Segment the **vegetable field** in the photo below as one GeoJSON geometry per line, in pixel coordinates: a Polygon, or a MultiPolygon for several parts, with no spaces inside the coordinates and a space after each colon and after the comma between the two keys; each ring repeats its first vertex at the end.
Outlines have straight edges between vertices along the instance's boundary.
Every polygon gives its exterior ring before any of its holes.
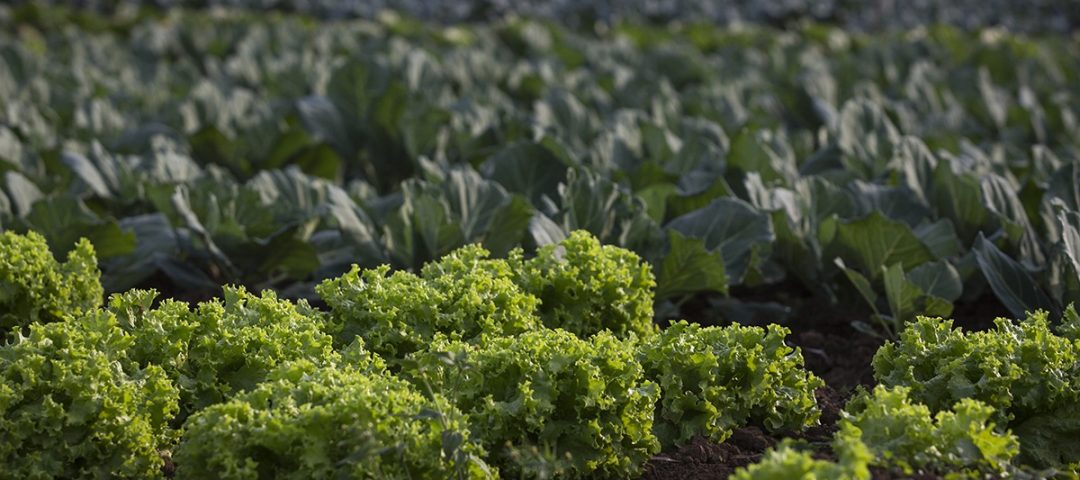
{"type": "Polygon", "coordinates": [[[1077,478],[1080,471],[1080,229],[1080,7],[1052,2],[917,2],[901,13],[889,2],[574,2],[406,1],[387,11],[383,2],[215,0],[197,2],[100,0],[79,2],[13,2],[0,12],[0,479],[543,478],[722,479],[1077,478]]]}

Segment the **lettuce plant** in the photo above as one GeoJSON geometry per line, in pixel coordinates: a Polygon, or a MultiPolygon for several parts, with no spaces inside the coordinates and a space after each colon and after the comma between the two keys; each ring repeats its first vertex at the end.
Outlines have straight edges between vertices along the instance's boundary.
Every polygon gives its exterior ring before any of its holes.
{"type": "Polygon", "coordinates": [[[974,398],[996,408],[999,419],[1011,422],[1022,421],[1034,415],[1080,401],[1080,346],[1073,340],[1053,334],[1045,312],[1038,312],[1019,322],[1002,319],[995,320],[995,328],[989,331],[966,333],[953,326],[952,320],[921,318],[905,330],[898,341],[886,343],[874,357],[873,364],[876,379],[883,384],[910,387],[912,398],[936,411],[946,408],[962,398],[974,398]]]}
{"type": "Polygon", "coordinates": [[[178,391],[160,367],[133,368],[125,355],[136,339],[119,328],[113,315],[99,310],[71,317],[63,322],[30,325],[26,335],[19,334],[8,344],[0,345],[0,474],[5,478],[153,478],[159,476],[163,461],[158,451],[167,447],[173,436],[167,426],[177,411],[178,391]]]}
{"type": "Polygon", "coordinates": [[[465,421],[456,409],[441,397],[427,398],[405,381],[391,376],[367,372],[351,366],[319,366],[308,360],[280,365],[257,387],[228,401],[208,407],[188,419],[183,438],[175,454],[178,478],[258,479],[263,478],[298,479],[323,478],[372,479],[449,478],[491,478],[498,475],[479,459],[483,452],[471,438],[465,421]]]}
{"type": "Polygon", "coordinates": [[[730,479],[735,480],[786,480],[790,479],[827,480],[867,480],[871,478],[869,467],[873,455],[864,443],[858,440],[858,429],[848,422],[839,426],[840,430],[834,439],[832,446],[838,458],[834,461],[815,458],[811,453],[797,448],[790,440],[786,440],[766,453],[759,462],[737,470],[730,479]]]}
{"type": "Polygon", "coordinates": [[[134,291],[110,298],[110,307],[121,318],[121,325],[135,338],[131,347],[132,359],[140,365],[160,365],[180,387],[183,410],[185,414],[222,401],[241,391],[253,388],[277,365],[291,360],[308,359],[319,363],[336,359],[332,337],[323,330],[328,326],[324,315],[303,302],[295,303],[280,299],[270,290],[256,296],[239,287],[225,287],[224,299],[201,303],[193,310],[183,303],[167,301],[157,308],[151,309],[154,292],[134,291]]]}
{"type": "Polygon", "coordinates": [[[580,230],[572,233],[563,241],[541,247],[531,259],[523,260],[520,249],[511,253],[511,264],[516,266],[518,282],[526,292],[533,294],[541,300],[540,313],[544,322],[549,328],[560,328],[582,336],[588,336],[607,329],[623,339],[631,333],[641,336],[651,335],[656,331],[653,322],[653,296],[656,283],[651,267],[634,252],[611,245],[603,245],[588,232],[580,230]]]}
{"type": "Polygon", "coordinates": [[[136,290],[110,295],[106,308],[116,316],[119,327],[133,336],[133,343],[128,350],[128,358],[138,366],[157,365],[163,368],[175,382],[179,382],[182,375],[186,375],[189,344],[199,324],[188,303],[165,298],[155,309],[154,303],[159,294],[154,290],[136,290]]]}
{"type": "Polygon", "coordinates": [[[732,477],[736,480],[760,480],[798,478],[865,480],[870,478],[869,466],[896,469],[909,476],[917,472],[932,472],[948,474],[947,478],[983,478],[987,475],[1002,475],[1013,471],[1010,462],[1018,453],[1018,439],[1009,432],[1000,432],[992,421],[995,409],[976,400],[963,399],[949,409],[933,414],[927,406],[913,401],[909,397],[910,390],[904,387],[889,388],[879,385],[871,392],[862,391],[845,406],[831,445],[837,457],[836,461],[817,459],[808,452],[798,449],[789,439],[769,452],[756,464],[740,470],[732,477]]]}
{"type": "Polygon", "coordinates": [[[909,475],[918,468],[929,468],[937,470],[1000,473],[1005,471],[1013,457],[1017,455],[1019,445],[1016,437],[1009,432],[998,432],[992,419],[995,409],[975,399],[961,399],[950,408],[933,414],[927,406],[913,401],[909,397],[910,388],[902,387],[889,388],[879,385],[871,392],[863,392],[848,403],[840,423],[853,425],[857,430],[841,430],[841,437],[847,436],[847,442],[862,441],[870,450],[876,459],[874,464],[897,467],[909,475]]]}
{"type": "Polygon", "coordinates": [[[659,450],[659,444],[652,432],[653,410],[659,394],[656,384],[646,379],[630,345],[608,333],[601,333],[585,341],[566,331],[542,329],[511,337],[493,338],[479,345],[441,339],[430,351],[415,356],[417,368],[409,374],[436,391],[445,392],[470,418],[472,430],[490,453],[492,461],[513,477],[546,477],[553,474],[567,478],[596,477],[630,477],[638,473],[646,460],[659,450]]]}
{"type": "Polygon", "coordinates": [[[766,328],[731,325],[727,327],[705,327],[681,321],[674,323],[654,338],[644,341],[638,352],[647,377],[660,385],[662,394],[658,407],[654,430],[665,446],[680,445],[696,435],[705,435],[718,442],[724,441],[734,428],[751,423],[761,424],[771,431],[797,430],[816,423],[819,413],[813,391],[825,383],[805,369],[801,352],[784,344],[787,329],[774,324],[766,328]]]}
{"type": "Polygon", "coordinates": [[[334,320],[337,324],[339,342],[348,343],[360,335],[371,350],[390,359],[400,359],[413,352],[424,349],[437,334],[466,341],[476,341],[482,334],[511,335],[541,327],[536,313],[538,299],[521,291],[513,281],[513,273],[505,260],[488,259],[488,252],[478,245],[471,245],[460,249],[426,265],[419,276],[401,270],[389,275],[389,266],[366,270],[355,267],[347,274],[324,282],[316,288],[319,295],[332,308],[334,320]]]}
{"type": "MultiPolygon", "coordinates": [[[[898,341],[887,343],[876,353],[873,363],[876,378],[883,385],[909,387],[912,400],[928,405],[931,411],[940,411],[965,398],[978,400],[995,409],[994,420],[1013,429],[1021,442],[1020,463],[1042,467],[1058,467],[1080,461],[1080,447],[1073,441],[1080,432],[1080,411],[1075,407],[1080,400],[1080,341],[1053,333],[1044,312],[1038,312],[1019,322],[997,319],[993,330],[967,333],[953,327],[950,320],[921,318],[905,330],[898,341]]],[[[1068,336],[1075,331],[1075,315],[1070,308],[1061,329],[1068,336]]]]}
{"type": "Polygon", "coordinates": [[[99,280],[100,276],[93,247],[86,239],[80,240],[68,254],[66,262],[60,263],[53,256],[43,236],[32,231],[24,235],[7,232],[0,233],[0,329],[7,331],[14,327],[22,327],[37,322],[51,322],[99,307],[102,301],[103,290],[99,280]]]}

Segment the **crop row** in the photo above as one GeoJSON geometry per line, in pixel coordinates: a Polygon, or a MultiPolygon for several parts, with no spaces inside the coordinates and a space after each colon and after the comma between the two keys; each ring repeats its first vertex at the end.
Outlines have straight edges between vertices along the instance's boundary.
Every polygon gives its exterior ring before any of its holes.
{"type": "Polygon", "coordinates": [[[513,16],[541,17],[567,24],[590,27],[596,24],[604,25],[626,20],[655,22],[702,21],[718,24],[749,22],[783,26],[804,21],[824,21],[838,24],[849,30],[892,30],[930,24],[948,24],[968,29],[1001,27],[1016,31],[1040,32],[1051,31],[1066,33],[1074,31],[1080,22],[1080,10],[1066,2],[1047,0],[1010,1],[1006,0],[955,0],[950,2],[914,1],[901,4],[885,0],[714,0],[706,2],[689,0],[594,0],[582,1],[560,0],[364,0],[73,0],[69,1],[47,0],[15,0],[15,4],[30,10],[41,4],[72,6],[102,12],[125,12],[141,7],[174,8],[236,8],[260,11],[299,12],[327,19],[355,18],[376,18],[387,10],[402,12],[414,17],[441,23],[487,21],[513,16]]]}
{"type": "MultiPolygon", "coordinates": [[[[602,244],[580,231],[526,259],[519,249],[500,260],[473,244],[425,265],[419,274],[356,269],[317,287],[330,311],[228,286],[222,298],[193,305],[168,299],[155,303],[156,292],[138,289],[112,296],[102,305],[93,248],[81,240],[63,263],[55,261],[41,235],[0,234],[0,286],[5,336],[0,353],[0,478],[154,478],[167,474],[179,478],[558,478],[634,476],[653,454],[702,435],[721,442],[733,429],[750,423],[778,433],[794,433],[818,422],[815,390],[824,383],[803,368],[801,352],[784,344],[784,327],[705,327],[678,321],[659,331],[652,323],[653,278],[649,266],[630,251],[602,244]]],[[[1080,317],[1070,308],[1055,334],[1043,312],[1018,323],[1000,319],[995,330],[965,334],[944,320],[923,318],[908,327],[898,341],[887,343],[873,360],[879,387],[859,393],[847,405],[835,439],[836,462],[817,460],[789,441],[740,474],[739,478],[790,478],[809,471],[828,478],[869,478],[869,466],[972,475],[1070,471],[1080,459],[1073,439],[1080,431],[1075,405],[1080,401],[1080,317]]]]}
{"type": "MultiPolygon", "coordinates": [[[[653,266],[660,318],[677,318],[686,298],[700,293],[799,284],[825,301],[869,307],[875,315],[859,327],[893,337],[919,314],[949,316],[955,303],[994,295],[1017,317],[1039,308],[1060,319],[1065,306],[1080,299],[1080,170],[1078,166],[1080,58],[1076,43],[1062,37],[1028,37],[990,30],[970,34],[944,26],[870,36],[811,24],[787,32],[759,27],[617,25],[602,33],[581,33],[540,21],[512,20],[486,25],[434,26],[391,14],[374,21],[315,22],[300,16],[268,17],[222,12],[107,17],[41,7],[36,17],[0,16],[0,173],[0,227],[42,233],[59,256],[83,236],[95,246],[109,293],[139,286],[162,286],[172,294],[215,291],[224,283],[276,289],[288,298],[314,298],[313,285],[346,272],[352,263],[414,270],[466,244],[479,243],[499,257],[522,245],[530,253],[579,229],[638,254],[653,266]]],[[[751,309],[720,309],[731,321],[751,309]]]]}

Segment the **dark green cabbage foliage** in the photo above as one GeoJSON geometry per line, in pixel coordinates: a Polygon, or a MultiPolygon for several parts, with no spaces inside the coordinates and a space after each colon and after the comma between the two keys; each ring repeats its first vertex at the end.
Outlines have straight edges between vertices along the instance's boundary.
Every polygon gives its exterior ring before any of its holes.
{"type": "Polygon", "coordinates": [[[288,361],[306,359],[319,363],[336,359],[332,337],[325,330],[327,326],[326,316],[303,301],[296,303],[280,299],[270,290],[258,296],[238,287],[225,287],[223,300],[203,302],[193,309],[181,302],[165,301],[156,309],[150,308],[155,294],[147,291],[133,291],[110,299],[110,309],[118,313],[122,327],[132,335],[131,359],[139,365],[160,365],[181,390],[181,404],[185,414],[222,401],[241,391],[253,388],[275,367],[288,361]]]}
{"type": "Polygon", "coordinates": [[[32,323],[58,321],[69,315],[78,315],[101,306],[103,290],[99,280],[99,272],[93,246],[86,240],[80,240],[68,254],[66,263],[58,262],[51,253],[44,237],[32,231],[23,236],[9,231],[0,233],[0,329],[6,331],[14,327],[24,327],[32,323]]]}
{"type": "MultiPolygon", "coordinates": [[[[865,31],[906,29],[929,24],[945,24],[974,30],[996,27],[1029,33],[1046,32],[1072,32],[1080,25],[1080,13],[1064,4],[1048,0],[1034,0],[1020,4],[1006,0],[961,0],[947,3],[917,2],[900,5],[884,0],[849,2],[830,0],[815,2],[775,0],[716,0],[705,2],[690,0],[663,0],[589,1],[551,0],[493,3],[481,0],[373,0],[361,2],[342,0],[206,0],[193,4],[177,0],[84,0],[74,4],[87,10],[114,11],[120,5],[148,7],[205,6],[211,8],[242,8],[260,12],[275,11],[299,12],[324,19],[359,18],[371,19],[384,17],[387,9],[427,21],[445,23],[488,21],[496,22],[509,17],[536,17],[555,23],[574,25],[581,28],[630,22],[657,23],[674,22],[685,23],[706,22],[711,25],[743,24],[791,24],[826,19],[847,29],[865,31]]],[[[15,5],[31,6],[71,4],[57,0],[14,0],[15,5]]]]}
{"type": "Polygon", "coordinates": [[[487,259],[489,253],[477,244],[462,248],[424,266],[419,276],[401,270],[390,274],[388,266],[365,270],[355,267],[343,276],[323,282],[316,290],[331,308],[339,343],[347,344],[360,335],[371,350],[389,359],[402,358],[410,353],[425,349],[438,333],[463,341],[477,341],[481,335],[512,335],[542,327],[535,313],[538,303],[536,298],[522,291],[513,281],[514,274],[506,260],[487,259]]]}
{"type": "Polygon", "coordinates": [[[655,338],[644,340],[639,349],[639,356],[649,379],[660,384],[662,395],[657,409],[654,431],[666,447],[684,443],[696,435],[704,435],[718,442],[724,441],[734,429],[749,423],[759,424],[771,431],[794,431],[816,424],[819,414],[814,391],[825,383],[805,369],[801,352],[784,344],[787,328],[775,325],[764,328],[732,325],[727,327],[705,327],[681,321],[672,324],[655,338]]]}
{"type": "Polygon", "coordinates": [[[524,290],[540,299],[540,313],[545,325],[551,328],[560,328],[581,336],[588,336],[607,329],[623,339],[632,334],[643,336],[653,335],[656,329],[653,323],[653,294],[656,284],[651,267],[634,252],[612,245],[603,245],[590,233],[579,229],[561,242],[541,247],[533,258],[523,261],[520,251],[511,254],[510,262],[517,268],[518,281],[524,290]]]}
{"type": "Polygon", "coordinates": [[[257,387],[230,400],[205,408],[187,420],[183,437],[175,453],[178,478],[258,479],[263,478],[297,479],[324,478],[366,479],[451,478],[468,479],[492,478],[498,475],[480,460],[483,451],[472,439],[464,417],[442,397],[427,398],[404,380],[353,366],[319,366],[308,360],[280,365],[257,387]]]}
{"type": "Polygon", "coordinates": [[[5,478],[153,478],[159,476],[163,461],[159,451],[168,448],[174,436],[168,424],[178,410],[178,391],[161,367],[132,368],[126,353],[137,340],[119,327],[114,316],[104,311],[92,311],[70,317],[64,322],[30,325],[26,335],[19,334],[9,343],[0,346],[0,473],[5,478]]]}
{"type": "MultiPolygon", "coordinates": [[[[1067,303],[1080,301],[1080,195],[1076,194],[1080,104],[1067,97],[1080,75],[1079,46],[1067,36],[965,31],[944,25],[863,35],[821,24],[791,24],[785,29],[749,25],[733,30],[712,24],[653,25],[629,22],[583,31],[531,19],[448,26],[387,14],[373,21],[322,22],[238,12],[173,11],[170,23],[140,15],[84,16],[63,8],[39,6],[0,17],[0,228],[39,231],[59,250],[87,236],[102,260],[103,284],[110,293],[165,277],[182,291],[209,292],[226,283],[276,287],[306,297],[317,282],[345,273],[351,264],[419,270],[422,264],[472,242],[501,255],[520,245],[527,256],[581,228],[654,263],[661,317],[678,319],[687,296],[796,281],[824,300],[871,306],[878,332],[893,337],[918,315],[949,316],[954,304],[993,294],[1015,316],[1045,308],[1055,320],[1067,303]]],[[[744,321],[759,309],[742,299],[717,308],[731,320],[744,321]]],[[[568,322],[548,300],[541,297],[546,322],[568,322]]],[[[587,317],[583,329],[603,329],[606,323],[587,317]]]]}
{"type": "Polygon", "coordinates": [[[470,419],[471,429],[490,454],[489,458],[511,477],[546,478],[555,475],[564,478],[627,478],[639,473],[644,462],[659,450],[659,443],[652,432],[653,410],[660,393],[657,385],[646,378],[630,344],[605,332],[586,340],[562,330],[542,329],[511,337],[492,338],[479,345],[441,339],[430,351],[415,356],[415,367],[408,374],[418,383],[448,396],[470,419]]]}
{"type": "MultiPolygon", "coordinates": [[[[1020,321],[997,319],[993,330],[967,333],[954,327],[951,320],[921,318],[902,332],[899,340],[885,344],[875,356],[873,362],[875,376],[882,385],[909,387],[912,400],[925,404],[933,411],[943,410],[966,398],[978,400],[995,409],[994,420],[1013,429],[1019,437],[1021,446],[1020,462],[1042,467],[1066,465],[1080,461],[1080,450],[1073,441],[1080,432],[1080,414],[1075,407],[1080,401],[1080,341],[1053,333],[1045,312],[1037,312],[1020,321]]],[[[1071,321],[1063,329],[1070,331],[1071,321]]]]}

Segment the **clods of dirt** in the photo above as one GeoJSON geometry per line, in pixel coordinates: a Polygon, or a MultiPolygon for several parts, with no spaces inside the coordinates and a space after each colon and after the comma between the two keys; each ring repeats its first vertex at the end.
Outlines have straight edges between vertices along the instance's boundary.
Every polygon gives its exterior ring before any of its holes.
{"type": "Polygon", "coordinates": [[[825,445],[831,443],[834,434],[837,429],[836,424],[840,418],[840,413],[850,397],[849,393],[841,393],[829,386],[824,386],[815,391],[815,395],[821,414],[819,418],[819,424],[808,428],[796,436],[813,444],[825,445]]]}
{"type": "Polygon", "coordinates": [[[824,380],[826,384],[840,391],[849,391],[859,385],[870,386],[874,384],[873,372],[871,364],[874,355],[883,343],[881,339],[862,334],[851,334],[826,331],[811,330],[793,333],[788,339],[791,345],[800,347],[807,368],[816,375],[824,380]]]}
{"type": "Polygon", "coordinates": [[[745,427],[736,430],[727,441],[718,444],[700,436],[694,438],[688,443],[669,452],[665,452],[654,457],[646,465],[642,480],[680,479],[724,480],[734,473],[737,468],[757,462],[766,450],[776,444],[776,439],[769,436],[756,427],[745,427]]]}
{"type": "Polygon", "coordinates": [[[161,471],[164,477],[170,479],[175,477],[176,470],[176,466],[173,462],[171,458],[171,453],[168,451],[159,451],[159,455],[162,457],[163,463],[161,471]]]}

